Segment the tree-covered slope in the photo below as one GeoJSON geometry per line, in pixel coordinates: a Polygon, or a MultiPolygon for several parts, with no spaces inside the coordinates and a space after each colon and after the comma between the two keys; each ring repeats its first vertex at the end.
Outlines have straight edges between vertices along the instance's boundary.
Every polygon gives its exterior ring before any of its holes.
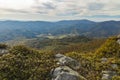
{"type": "Polygon", "coordinates": [[[18,38],[34,38],[38,35],[43,34],[50,34],[54,35],[69,34],[73,33],[76,34],[89,36],[94,37],[107,37],[112,35],[116,35],[119,34],[120,30],[120,21],[111,21],[99,22],[95,22],[87,20],[68,20],[64,21],[53,22],[37,21],[0,21],[0,41],[4,41],[11,40],[18,38]]]}

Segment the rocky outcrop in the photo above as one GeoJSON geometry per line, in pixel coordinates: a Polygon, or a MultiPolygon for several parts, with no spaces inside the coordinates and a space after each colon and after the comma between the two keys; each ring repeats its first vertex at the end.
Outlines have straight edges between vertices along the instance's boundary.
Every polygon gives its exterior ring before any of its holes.
{"type": "MultiPolygon", "coordinates": [[[[117,75],[117,72],[112,70],[113,71],[109,70],[106,70],[102,71],[102,80],[112,80],[112,77],[117,75]]],[[[116,64],[112,64],[111,62],[110,67],[111,65],[112,69],[114,69],[118,68],[118,65],[116,64]]],[[[106,58],[102,58],[101,61],[101,63],[105,63],[109,60],[106,58]]]]}
{"type": "Polygon", "coordinates": [[[66,66],[60,66],[62,67],[58,67],[54,70],[53,75],[53,80],[79,80],[80,75],[78,75],[80,74],[70,68],[66,66]]]}
{"type": "Polygon", "coordinates": [[[65,56],[61,54],[57,54],[56,56],[56,60],[58,60],[58,63],[57,64],[61,66],[68,66],[73,69],[76,70],[80,68],[80,63],[76,60],[69,57],[65,56]]]}
{"type": "Polygon", "coordinates": [[[55,57],[58,62],[57,64],[60,65],[58,67],[51,71],[52,76],[52,80],[87,80],[82,76],[76,71],[80,68],[80,65],[78,61],[69,57],[65,56],[61,54],[56,54],[55,57]]]}
{"type": "Polygon", "coordinates": [[[112,77],[117,75],[118,74],[114,71],[102,71],[103,76],[102,74],[102,80],[112,80],[112,77]]]}
{"type": "MultiPolygon", "coordinates": [[[[115,70],[116,68],[117,70],[118,66],[116,63],[111,63],[113,62],[109,63],[111,68],[114,70],[110,70],[109,69],[107,70],[102,71],[102,80],[112,80],[113,75],[114,76],[117,76],[118,74],[115,70]]],[[[101,63],[106,63],[108,60],[108,58],[102,58],[101,61],[101,63]]],[[[117,38],[117,43],[120,44],[120,35],[118,35],[117,38]]]]}

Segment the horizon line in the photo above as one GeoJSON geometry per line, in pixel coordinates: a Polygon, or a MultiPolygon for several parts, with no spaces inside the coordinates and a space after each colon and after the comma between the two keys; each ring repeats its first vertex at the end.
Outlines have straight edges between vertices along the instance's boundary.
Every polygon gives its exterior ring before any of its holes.
{"type": "Polygon", "coordinates": [[[120,21],[120,20],[116,20],[112,19],[108,20],[103,20],[99,21],[87,19],[69,19],[57,20],[52,21],[48,20],[25,20],[13,19],[0,19],[0,21],[12,21],[25,22],[38,22],[36,21],[41,22],[54,22],[67,21],[76,21],[74,20],[78,21],[81,20],[81,21],[85,20],[88,21],[99,22],[112,21],[120,21]]]}

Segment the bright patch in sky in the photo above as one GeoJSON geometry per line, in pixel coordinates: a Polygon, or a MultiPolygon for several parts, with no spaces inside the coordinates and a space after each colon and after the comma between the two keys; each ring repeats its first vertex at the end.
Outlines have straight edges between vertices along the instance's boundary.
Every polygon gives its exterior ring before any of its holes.
{"type": "Polygon", "coordinates": [[[22,9],[31,7],[34,3],[34,1],[32,0],[0,0],[0,8],[13,9],[22,9]]]}

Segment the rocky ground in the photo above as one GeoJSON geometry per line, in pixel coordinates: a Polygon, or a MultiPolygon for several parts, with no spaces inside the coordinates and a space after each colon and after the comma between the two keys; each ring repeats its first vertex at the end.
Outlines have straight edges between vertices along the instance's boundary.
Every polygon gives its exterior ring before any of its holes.
{"type": "Polygon", "coordinates": [[[56,54],[55,57],[58,62],[55,64],[59,65],[59,66],[52,70],[51,73],[53,78],[51,79],[54,80],[87,80],[82,76],[76,71],[80,68],[80,66],[79,62],[74,59],[71,58],[63,55],[61,54],[56,54]]]}

